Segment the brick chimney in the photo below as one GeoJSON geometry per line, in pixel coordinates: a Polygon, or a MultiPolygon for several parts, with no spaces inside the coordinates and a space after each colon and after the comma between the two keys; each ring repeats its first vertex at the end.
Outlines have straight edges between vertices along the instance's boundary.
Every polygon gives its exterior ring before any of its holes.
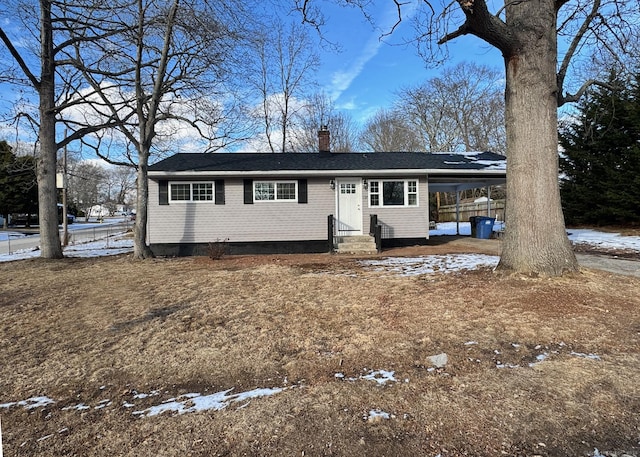
{"type": "Polygon", "coordinates": [[[318,136],[319,150],[320,153],[330,153],[330,133],[327,125],[323,125],[318,132],[318,136]]]}

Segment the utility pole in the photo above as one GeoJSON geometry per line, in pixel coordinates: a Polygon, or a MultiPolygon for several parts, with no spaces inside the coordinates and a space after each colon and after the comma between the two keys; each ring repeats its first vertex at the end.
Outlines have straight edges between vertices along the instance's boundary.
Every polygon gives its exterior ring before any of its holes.
{"type": "MultiPolygon", "coordinates": [[[[63,173],[62,194],[63,216],[63,238],[62,243],[63,247],[67,247],[69,238],[68,231],[68,225],[67,202],[67,145],[64,146],[63,161],[63,173]]],[[[66,137],[66,131],[65,134],[66,137]]]]}

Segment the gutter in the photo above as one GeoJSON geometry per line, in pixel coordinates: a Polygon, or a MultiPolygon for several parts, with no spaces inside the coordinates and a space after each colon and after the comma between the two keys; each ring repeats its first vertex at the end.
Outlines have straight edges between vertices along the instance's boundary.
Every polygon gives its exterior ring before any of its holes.
{"type": "Polygon", "coordinates": [[[442,176],[464,176],[469,175],[491,177],[505,177],[506,170],[491,168],[493,169],[369,169],[347,170],[342,169],[336,170],[281,170],[259,171],[227,171],[205,170],[170,171],[149,171],[147,176],[151,179],[174,178],[191,178],[205,175],[221,177],[255,177],[276,176],[325,177],[370,176],[401,176],[419,175],[442,176]]]}

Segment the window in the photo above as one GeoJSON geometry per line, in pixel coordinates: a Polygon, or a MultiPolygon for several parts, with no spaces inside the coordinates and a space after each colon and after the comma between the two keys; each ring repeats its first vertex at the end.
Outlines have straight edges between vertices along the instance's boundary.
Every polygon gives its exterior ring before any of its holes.
{"type": "Polygon", "coordinates": [[[256,182],[254,185],[254,198],[256,201],[260,201],[275,200],[275,194],[274,189],[275,185],[274,183],[256,182]]]}
{"type": "Polygon", "coordinates": [[[379,182],[375,181],[373,181],[369,183],[370,205],[371,206],[380,206],[379,184],[379,182]]]}
{"type": "Polygon", "coordinates": [[[356,184],[350,183],[341,183],[340,186],[340,193],[343,194],[356,194],[356,184]]]}
{"type": "Polygon", "coordinates": [[[276,199],[279,200],[296,200],[296,187],[295,183],[276,183],[277,194],[276,199]]]}
{"type": "Polygon", "coordinates": [[[369,181],[369,203],[371,207],[384,206],[418,206],[418,190],[417,181],[413,180],[390,180],[388,181],[369,181]]]}
{"type": "Polygon", "coordinates": [[[213,183],[209,182],[210,183],[170,183],[170,201],[214,201],[213,187],[213,183]]]}
{"type": "Polygon", "coordinates": [[[417,181],[408,181],[407,184],[407,202],[409,206],[417,206],[417,181]]]}
{"type": "Polygon", "coordinates": [[[213,200],[213,187],[211,183],[193,183],[192,186],[192,196],[194,201],[209,201],[213,200]]]}
{"type": "Polygon", "coordinates": [[[254,184],[254,201],[297,201],[297,181],[272,181],[268,182],[262,181],[256,181],[254,184]]]}
{"type": "Polygon", "coordinates": [[[187,201],[191,200],[191,184],[176,184],[174,183],[170,185],[171,191],[171,200],[176,201],[187,201]]]}

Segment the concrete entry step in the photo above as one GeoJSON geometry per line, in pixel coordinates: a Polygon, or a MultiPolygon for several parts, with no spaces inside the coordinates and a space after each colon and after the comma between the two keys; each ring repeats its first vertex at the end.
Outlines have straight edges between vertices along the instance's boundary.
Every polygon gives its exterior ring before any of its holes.
{"type": "Polygon", "coordinates": [[[355,254],[373,254],[377,253],[376,243],[374,237],[367,235],[360,235],[356,236],[345,236],[337,237],[337,246],[336,253],[355,254]]]}

